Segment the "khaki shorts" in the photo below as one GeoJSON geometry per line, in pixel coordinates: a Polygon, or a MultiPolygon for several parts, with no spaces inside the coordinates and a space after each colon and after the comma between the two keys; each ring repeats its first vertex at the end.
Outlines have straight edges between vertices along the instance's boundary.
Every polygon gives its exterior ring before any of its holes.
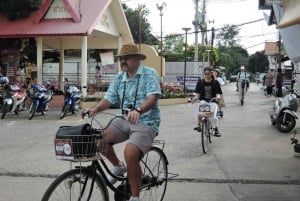
{"type": "Polygon", "coordinates": [[[117,144],[125,141],[128,140],[128,143],[134,144],[135,145],[139,147],[139,148],[144,154],[151,148],[153,141],[157,134],[148,126],[140,124],[130,124],[127,120],[118,118],[113,121],[109,127],[115,137],[115,142],[113,143],[117,144]]]}

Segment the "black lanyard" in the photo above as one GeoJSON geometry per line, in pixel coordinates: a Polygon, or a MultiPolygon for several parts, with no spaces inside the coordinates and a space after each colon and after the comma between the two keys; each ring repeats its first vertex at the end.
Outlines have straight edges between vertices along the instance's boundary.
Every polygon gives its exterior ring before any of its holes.
{"type": "MultiPolygon", "coordinates": [[[[136,106],[137,96],[139,83],[140,77],[140,75],[138,75],[138,78],[136,88],[135,95],[134,104],[132,108],[128,108],[130,109],[134,109],[136,106]]],[[[124,109],[124,103],[126,88],[126,80],[124,83],[123,95],[122,99],[122,103],[121,106],[122,104],[122,109],[124,109]]]]}

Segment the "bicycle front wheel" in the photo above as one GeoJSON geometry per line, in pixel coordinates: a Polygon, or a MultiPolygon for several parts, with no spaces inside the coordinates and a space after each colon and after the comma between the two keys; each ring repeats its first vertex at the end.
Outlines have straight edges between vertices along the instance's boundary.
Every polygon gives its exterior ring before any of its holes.
{"type": "Polygon", "coordinates": [[[167,185],[168,177],[168,169],[167,165],[168,163],[167,159],[165,155],[161,149],[157,147],[151,147],[151,148],[144,156],[140,163],[142,172],[142,184],[140,194],[140,200],[143,201],[162,201],[164,197],[167,185]]]}
{"type": "Polygon", "coordinates": [[[242,92],[241,99],[241,106],[245,105],[244,104],[244,96],[245,96],[244,92],[245,94],[244,89],[242,89],[242,90],[241,94],[242,92]]]}
{"type": "Polygon", "coordinates": [[[91,201],[95,200],[100,201],[109,201],[109,198],[107,188],[103,179],[97,175],[95,175],[94,171],[87,169],[75,169],[68,171],[56,178],[53,182],[48,188],[43,196],[42,201],[91,201]]]}
{"type": "Polygon", "coordinates": [[[208,124],[208,120],[206,119],[204,119],[202,123],[202,127],[201,140],[203,153],[207,153],[208,149],[208,145],[209,141],[208,137],[209,135],[209,129],[210,129],[208,124]]]}

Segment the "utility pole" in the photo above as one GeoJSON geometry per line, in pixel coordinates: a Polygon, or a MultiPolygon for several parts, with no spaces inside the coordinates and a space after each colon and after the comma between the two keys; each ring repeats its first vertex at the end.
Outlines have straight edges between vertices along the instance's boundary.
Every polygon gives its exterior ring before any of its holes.
{"type": "Polygon", "coordinates": [[[206,16],[206,0],[203,0],[202,6],[201,19],[200,28],[201,30],[202,40],[201,42],[203,46],[204,46],[206,31],[207,31],[206,16]]]}
{"type": "Polygon", "coordinates": [[[195,17],[193,22],[192,22],[194,26],[195,36],[195,46],[194,57],[194,61],[197,62],[198,60],[198,34],[200,22],[199,18],[200,16],[200,14],[198,10],[199,8],[199,0],[195,0],[195,17]]]}

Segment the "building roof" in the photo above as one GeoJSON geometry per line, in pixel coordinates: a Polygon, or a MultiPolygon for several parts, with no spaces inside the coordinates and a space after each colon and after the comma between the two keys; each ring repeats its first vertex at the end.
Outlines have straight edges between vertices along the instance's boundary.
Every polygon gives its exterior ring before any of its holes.
{"type": "Polygon", "coordinates": [[[1,27],[6,27],[0,29],[0,38],[9,38],[32,37],[43,37],[66,36],[87,36],[91,35],[95,28],[101,21],[103,15],[110,7],[110,12],[115,23],[119,23],[114,27],[118,28],[117,32],[121,35],[131,35],[130,30],[123,10],[119,0],[42,0],[42,5],[40,9],[27,18],[11,21],[0,15],[0,23],[1,27]]]}

